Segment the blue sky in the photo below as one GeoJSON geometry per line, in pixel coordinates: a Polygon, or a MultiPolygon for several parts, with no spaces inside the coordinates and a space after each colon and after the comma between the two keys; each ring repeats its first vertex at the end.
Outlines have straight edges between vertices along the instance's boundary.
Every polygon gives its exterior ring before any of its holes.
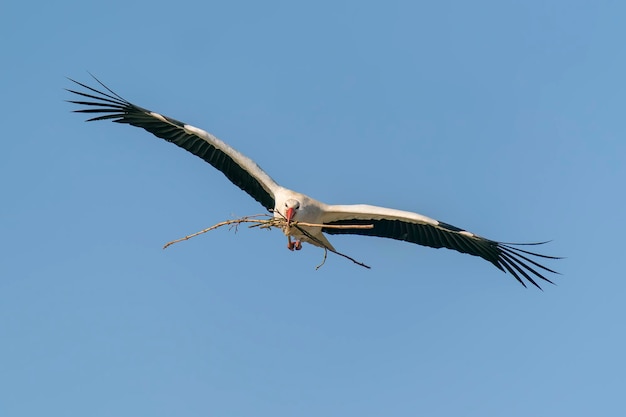
{"type": "Polygon", "coordinates": [[[0,223],[0,414],[8,416],[447,416],[623,416],[626,381],[623,249],[626,166],[624,106],[626,62],[623,18],[626,8],[621,2],[548,1],[342,2],[111,2],[96,3],[61,1],[47,4],[5,3],[0,14],[0,41],[3,53],[0,109],[3,116],[0,223]],[[229,218],[262,212],[261,207],[205,162],[141,130],[106,122],[88,124],[70,111],[67,76],[91,84],[88,70],[132,102],[208,130],[257,161],[278,182],[331,204],[368,203],[419,212],[493,239],[515,242],[553,240],[541,250],[567,259],[548,263],[563,274],[543,291],[527,289],[479,258],[382,239],[332,236],[334,247],[372,266],[368,271],[334,255],[316,272],[323,253],[310,246],[292,254],[280,232],[218,230],[162,251],[163,243],[229,218]]]}

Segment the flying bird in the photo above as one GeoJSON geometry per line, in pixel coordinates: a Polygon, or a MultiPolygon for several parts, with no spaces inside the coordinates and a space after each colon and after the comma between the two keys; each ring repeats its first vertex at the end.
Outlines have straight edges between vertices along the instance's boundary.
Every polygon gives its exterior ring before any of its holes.
{"type": "Polygon", "coordinates": [[[253,161],[213,135],[201,129],[136,105],[124,99],[94,77],[100,86],[100,89],[69,79],[84,90],[66,89],[80,98],[68,101],[81,107],[73,112],[94,115],[86,121],[109,120],[142,128],[156,136],[174,144],[201,158],[223,173],[231,182],[250,195],[277,218],[285,220],[284,232],[288,240],[287,248],[291,250],[300,250],[304,242],[338,253],[324,234],[353,234],[381,237],[404,241],[434,248],[447,248],[483,258],[504,272],[508,272],[526,288],[525,279],[538,288],[537,278],[553,284],[546,276],[546,272],[557,273],[539,263],[537,258],[554,259],[560,258],[520,249],[519,245],[539,245],[546,242],[521,244],[505,243],[488,239],[452,225],[412,212],[369,205],[329,205],[298,192],[282,187],[253,161]],[[298,226],[298,222],[316,225],[314,226],[298,226]]]}

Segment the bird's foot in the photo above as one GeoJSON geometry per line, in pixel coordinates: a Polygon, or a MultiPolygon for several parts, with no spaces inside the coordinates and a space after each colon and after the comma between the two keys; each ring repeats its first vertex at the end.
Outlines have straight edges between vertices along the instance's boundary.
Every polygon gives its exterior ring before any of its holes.
{"type": "Polygon", "coordinates": [[[293,242],[290,239],[288,242],[287,248],[292,251],[295,250],[301,250],[302,248],[302,246],[301,241],[297,240],[293,242]]]}

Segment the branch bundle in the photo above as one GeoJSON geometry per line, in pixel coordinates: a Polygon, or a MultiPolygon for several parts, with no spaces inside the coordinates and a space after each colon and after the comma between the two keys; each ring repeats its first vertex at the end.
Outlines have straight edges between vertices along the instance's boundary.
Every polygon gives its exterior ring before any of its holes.
{"type": "MultiPolygon", "coordinates": [[[[277,218],[267,214],[256,214],[258,215],[246,216],[236,219],[224,221],[202,230],[169,242],[164,245],[163,250],[174,244],[188,240],[192,238],[224,226],[229,226],[229,229],[234,228],[236,233],[240,224],[249,224],[248,228],[253,228],[270,229],[274,227],[282,229],[288,228],[287,221],[283,218],[277,218]]],[[[369,229],[373,228],[373,225],[335,225],[317,224],[293,221],[288,226],[296,228],[302,232],[307,236],[315,240],[315,238],[301,228],[303,227],[343,228],[355,229],[353,228],[369,229]]],[[[324,257],[322,263],[315,268],[318,269],[325,263],[326,258],[326,254],[328,250],[350,260],[358,265],[362,266],[369,269],[370,267],[365,264],[354,259],[346,255],[326,247],[321,242],[317,242],[325,249],[324,257]]]]}

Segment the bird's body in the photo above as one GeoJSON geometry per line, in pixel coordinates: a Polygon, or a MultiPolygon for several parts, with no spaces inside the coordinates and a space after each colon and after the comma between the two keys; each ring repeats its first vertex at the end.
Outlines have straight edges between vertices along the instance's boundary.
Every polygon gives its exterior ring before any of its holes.
{"type": "Polygon", "coordinates": [[[71,80],[89,91],[67,90],[89,100],[75,100],[71,102],[85,107],[75,112],[96,114],[88,121],[109,119],[115,122],[130,124],[144,129],[158,137],[169,141],[203,159],[219,170],[232,182],[273,213],[274,217],[286,220],[284,230],[288,238],[288,249],[301,249],[301,241],[336,252],[324,234],[353,234],[392,238],[435,248],[443,247],[483,258],[501,270],[510,273],[525,287],[522,277],[539,288],[534,277],[550,282],[538,269],[556,273],[529,257],[557,259],[522,249],[513,244],[507,244],[487,239],[446,223],[412,212],[367,205],[328,205],[305,195],[280,186],[252,160],[209,133],[201,129],[137,106],[127,101],[98,81],[106,91],[102,91],[71,80]],[[297,223],[308,223],[316,226],[304,226],[297,223]]]}

